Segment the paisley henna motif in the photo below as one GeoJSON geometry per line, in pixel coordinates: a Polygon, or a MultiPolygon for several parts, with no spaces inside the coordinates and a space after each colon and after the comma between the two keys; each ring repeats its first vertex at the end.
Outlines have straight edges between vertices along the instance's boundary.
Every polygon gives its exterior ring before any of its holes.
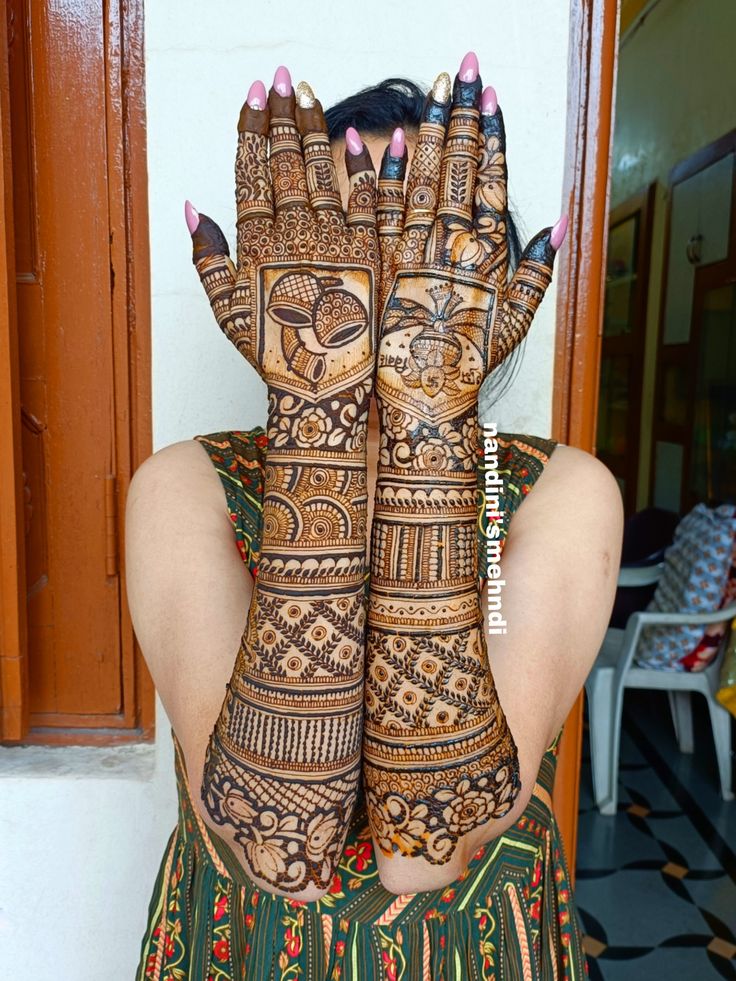
{"type": "Polygon", "coordinates": [[[298,113],[293,92],[288,98],[271,91],[268,110],[242,109],[236,167],[238,222],[238,265],[231,264],[223,234],[205,215],[194,234],[194,260],[220,327],[268,383],[269,405],[262,544],[255,589],[233,674],[206,754],[202,797],[211,820],[229,831],[254,879],[284,893],[299,894],[310,888],[325,891],[339,861],[359,783],[364,679],[366,539],[366,432],[375,361],[375,309],[379,269],[375,177],[368,153],[346,156],[352,187],[347,214],[343,213],[322,110],[308,86],[301,85],[298,113]]]}
{"type": "Polygon", "coordinates": [[[376,387],[381,433],[372,540],[365,703],[364,770],[368,809],[374,839],[382,854],[418,857],[432,864],[448,863],[464,835],[509,811],[521,787],[516,747],[498,699],[488,661],[477,586],[476,488],[478,457],[477,394],[483,380],[524,337],[551,277],[553,257],[548,228],[531,242],[511,283],[507,284],[505,145],[501,113],[480,114],[481,81],[455,81],[451,106],[445,79],[441,75],[427,102],[404,201],[400,192],[405,162],[384,154],[378,190],[378,217],[383,266],[376,387]]]}

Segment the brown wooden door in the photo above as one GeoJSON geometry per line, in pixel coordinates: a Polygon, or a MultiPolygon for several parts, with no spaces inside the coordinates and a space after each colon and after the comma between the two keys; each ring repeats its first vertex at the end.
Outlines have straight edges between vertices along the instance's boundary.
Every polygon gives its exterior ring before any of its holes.
{"type": "Polygon", "coordinates": [[[614,473],[622,494],[626,518],[636,512],[639,466],[639,453],[647,302],[655,184],[631,197],[611,211],[609,218],[604,314],[601,344],[600,377],[596,447],[597,457],[614,473]]]}
{"type": "Polygon", "coordinates": [[[652,429],[652,450],[650,474],[650,499],[654,505],[684,514],[702,500],[711,505],[722,502],[721,493],[730,493],[722,481],[719,488],[699,479],[704,473],[714,476],[713,461],[706,462],[706,454],[728,452],[727,438],[721,447],[702,445],[712,437],[712,422],[726,436],[718,417],[728,419],[733,392],[733,379],[720,372],[730,366],[727,346],[721,353],[722,365],[712,366],[714,338],[708,330],[701,343],[701,323],[705,298],[697,291],[727,284],[736,264],[736,129],[675,166],[670,175],[666,269],[663,282],[657,358],[657,372],[652,429]]]}
{"type": "Polygon", "coordinates": [[[50,731],[132,727],[136,721],[136,654],[120,584],[118,489],[127,485],[132,465],[130,309],[130,242],[125,105],[121,53],[121,10],[100,0],[7,0],[8,77],[16,300],[16,321],[25,529],[25,576],[28,634],[28,681],[26,694],[32,738],[47,738],[50,731]]]}

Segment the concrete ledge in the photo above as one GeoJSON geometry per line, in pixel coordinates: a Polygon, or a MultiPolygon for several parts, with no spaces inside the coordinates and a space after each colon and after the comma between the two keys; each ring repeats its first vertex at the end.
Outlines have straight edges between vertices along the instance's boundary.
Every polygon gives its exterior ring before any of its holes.
{"type": "Polygon", "coordinates": [[[70,746],[26,746],[0,747],[0,778],[38,778],[61,777],[76,779],[125,779],[145,781],[153,779],[155,770],[156,748],[154,743],[100,747],[70,746]]]}

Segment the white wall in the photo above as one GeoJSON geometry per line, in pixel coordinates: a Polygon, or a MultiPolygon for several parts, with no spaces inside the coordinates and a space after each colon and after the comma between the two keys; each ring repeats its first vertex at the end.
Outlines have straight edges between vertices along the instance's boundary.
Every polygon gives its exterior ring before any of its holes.
{"type": "MultiPolygon", "coordinates": [[[[185,196],[216,219],[233,242],[234,218],[232,162],[237,117],[250,82],[260,76],[268,85],[278,63],[289,65],[295,80],[307,77],[325,105],[385,76],[402,74],[428,85],[441,69],[453,74],[467,48],[478,51],[484,81],[497,87],[507,122],[512,204],[522,217],[526,238],[558,217],[564,151],[568,17],[566,0],[468,0],[461,9],[433,0],[374,3],[366,9],[335,2],[196,2],[189,0],[147,0],[146,26],[153,332],[154,448],[202,433],[265,422],[264,389],[256,375],[218,331],[194,271],[182,209],[185,196]]],[[[159,705],[156,745],[131,749],[0,749],[0,976],[46,981],[126,981],[133,976],[154,877],[176,815],[169,727],[159,705]]],[[[548,297],[535,324],[513,392],[491,413],[502,429],[549,435],[552,384],[554,296],[548,297]]]]}
{"type": "MultiPolygon", "coordinates": [[[[253,370],[218,331],[191,262],[190,240],[181,214],[185,197],[220,223],[234,250],[234,200],[233,167],[237,117],[251,81],[261,77],[268,87],[279,63],[289,66],[295,83],[305,76],[325,106],[387,76],[405,75],[428,87],[441,69],[454,74],[467,48],[476,48],[484,82],[496,86],[507,123],[511,204],[522,217],[527,237],[556,220],[561,209],[561,186],[564,151],[568,20],[565,0],[516,0],[473,0],[462,5],[462,18],[451,5],[435,0],[370,4],[371,17],[338,0],[316,3],[265,0],[257,5],[234,2],[176,3],[150,0],[147,15],[147,71],[153,310],[154,431],[156,448],[201,433],[265,423],[265,388],[253,370]]],[[[501,428],[549,435],[551,421],[554,297],[548,297],[535,323],[514,390],[494,411],[501,428]]]]}
{"type": "Polygon", "coordinates": [[[137,961],[152,885],[167,840],[176,820],[171,743],[167,722],[158,704],[158,738],[155,744],[100,749],[88,747],[0,748],[0,978],[36,981],[130,981],[137,961]]]}

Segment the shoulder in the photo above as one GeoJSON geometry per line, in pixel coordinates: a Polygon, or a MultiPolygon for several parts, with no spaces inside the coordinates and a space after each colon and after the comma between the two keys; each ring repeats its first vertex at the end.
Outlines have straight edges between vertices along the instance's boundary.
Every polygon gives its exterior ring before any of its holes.
{"type": "Polygon", "coordinates": [[[574,555],[578,563],[577,572],[583,574],[590,561],[584,556],[604,556],[604,565],[608,573],[615,564],[611,561],[620,548],[623,534],[623,502],[617,481],[609,469],[591,453],[565,444],[556,444],[533,488],[520,505],[512,520],[508,535],[518,542],[524,538],[548,544],[545,561],[563,565],[574,555]]]}
{"type": "Polygon", "coordinates": [[[558,496],[563,495],[576,505],[588,509],[596,510],[622,507],[622,501],[619,487],[614,476],[607,466],[592,454],[579,448],[563,444],[557,444],[550,454],[538,484],[539,488],[544,486],[546,494],[558,496]]]}

